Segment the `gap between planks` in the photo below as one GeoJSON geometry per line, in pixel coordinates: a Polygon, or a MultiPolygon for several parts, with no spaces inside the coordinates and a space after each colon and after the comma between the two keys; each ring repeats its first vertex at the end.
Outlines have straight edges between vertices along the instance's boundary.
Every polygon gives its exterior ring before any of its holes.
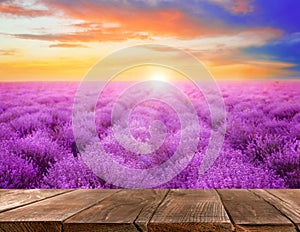
{"type": "Polygon", "coordinates": [[[151,218],[156,209],[166,195],[168,191],[163,189],[155,190],[151,189],[141,190],[136,189],[134,190],[123,190],[107,198],[87,209],[74,215],[64,222],[63,229],[64,227],[64,232],[83,231],[135,231],[146,231],[148,222],[151,218]]]}
{"type": "Polygon", "coordinates": [[[263,199],[274,207],[279,211],[294,224],[296,231],[299,232],[300,230],[300,198],[299,194],[300,194],[299,190],[289,189],[285,189],[275,190],[252,189],[254,190],[249,190],[252,192],[263,199]]]}
{"type": "Polygon", "coordinates": [[[63,226],[62,222],[71,216],[97,203],[117,191],[114,190],[82,190],[78,189],[78,190],[73,191],[27,205],[4,212],[0,213],[0,231],[9,231],[20,232],[26,231],[30,232],[34,231],[61,232],[63,226]]]}
{"type": "Polygon", "coordinates": [[[56,189],[32,189],[20,190],[14,189],[6,190],[2,189],[0,192],[0,203],[1,201],[0,209],[0,213],[3,212],[20,207],[28,205],[34,203],[60,195],[73,191],[75,190],[71,189],[60,190],[56,189]]]}
{"type": "Polygon", "coordinates": [[[55,190],[51,194],[45,190],[0,190],[0,196],[3,200],[3,193],[11,193],[5,197],[10,200],[2,209],[10,204],[11,208],[5,209],[0,214],[0,231],[25,231],[29,232],[38,231],[76,232],[85,231],[150,231],[238,231],[299,231],[300,219],[300,190],[240,190],[234,189],[226,190],[200,189],[144,190],[81,190],[55,190]],[[12,198],[22,195],[22,191],[30,195],[22,200],[14,202],[12,198]],[[37,191],[44,191],[43,195],[37,191]]]}

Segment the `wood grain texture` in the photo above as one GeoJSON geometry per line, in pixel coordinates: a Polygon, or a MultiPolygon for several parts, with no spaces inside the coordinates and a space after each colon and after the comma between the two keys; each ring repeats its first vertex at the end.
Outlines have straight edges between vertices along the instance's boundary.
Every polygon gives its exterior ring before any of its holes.
{"type": "Polygon", "coordinates": [[[276,196],[282,200],[292,205],[295,205],[300,206],[300,189],[270,189],[266,191],[276,196]]]}
{"type": "Polygon", "coordinates": [[[32,232],[51,232],[62,231],[62,227],[61,223],[57,222],[15,222],[17,223],[9,222],[1,222],[0,227],[0,232],[17,232],[21,231],[32,232]]]}
{"type": "Polygon", "coordinates": [[[143,231],[148,231],[147,226],[154,213],[158,207],[162,202],[166,196],[168,194],[169,190],[157,190],[156,189],[155,194],[151,195],[153,196],[153,199],[148,201],[140,212],[134,223],[143,231]]]}
{"type": "Polygon", "coordinates": [[[77,190],[50,198],[34,203],[4,212],[0,213],[0,231],[17,231],[15,232],[23,231],[27,232],[38,231],[52,231],[50,232],[62,231],[62,221],[75,214],[97,203],[107,197],[115,193],[118,190],[77,190]]]}
{"type": "Polygon", "coordinates": [[[269,204],[263,199],[257,196],[253,193],[249,191],[245,190],[217,190],[220,195],[224,205],[231,217],[235,225],[237,231],[289,231],[296,231],[294,226],[292,222],[280,213],[276,208],[269,204]]]}
{"type": "Polygon", "coordinates": [[[168,194],[163,202],[159,207],[148,224],[148,231],[161,231],[232,231],[232,226],[224,208],[215,190],[182,190],[171,190],[168,194]]]}
{"type": "Polygon", "coordinates": [[[266,231],[300,231],[300,190],[291,189],[269,190],[256,189],[248,190],[238,190],[234,189],[228,190],[183,190],[115,190],[109,189],[83,190],[9,190],[0,189],[0,232],[33,232],[38,231],[52,232],[115,231],[150,231],[233,231],[251,231],[255,232],[266,231]]]}
{"type": "Polygon", "coordinates": [[[4,211],[24,205],[35,202],[64,193],[71,191],[71,190],[46,189],[42,190],[38,189],[24,190],[6,190],[2,189],[0,192],[0,212],[4,211]]]}
{"type": "Polygon", "coordinates": [[[166,194],[168,190],[123,190],[107,198],[94,206],[75,215],[64,222],[64,232],[76,232],[87,231],[87,227],[90,232],[102,231],[134,231],[145,230],[147,223],[150,219],[153,213],[166,194]]]}
{"type": "Polygon", "coordinates": [[[293,221],[294,223],[298,228],[300,231],[300,190],[298,189],[292,189],[286,190],[288,189],[272,190],[264,190],[258,189],[256,190],[250,190],[253,192],[258,195],[277,208],[282,214],[286,215],[289,219],[293,221]]]}

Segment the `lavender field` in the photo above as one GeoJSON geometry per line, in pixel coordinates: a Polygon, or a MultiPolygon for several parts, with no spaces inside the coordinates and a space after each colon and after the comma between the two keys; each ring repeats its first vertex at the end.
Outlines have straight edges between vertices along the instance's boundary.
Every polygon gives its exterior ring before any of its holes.
{"type": "MultiPolygon", "coordinates": [[[[213,165],[204,173],[198,176],[199,166],[203,160],[212,130],[211,125],[210,111],[203,95],[193,87],[182,85],[183,90],[189,98],[196,111],[200,128],[197,150],[187,167],[171,180],[156,187],[163,188],[300,188],[300,83],[291,81],[249,82],[223,82],[219,84],[225,103],[227,116],[225,138],[221,151],[213,165]]],[[[79,83],[67,82],[58,83],[50,82],[41,82],[37,83],[0,83],[0,188],[114,188],[118,187],[98,177],[90,168],[82,158],[85,154],[79,149],[74,137],[72,123],[72,115],[74,99],[79,83]]],[[[118,96],[127,86],[123,83],[113,83],[108,86],[99,98],[95,111],[95,121],[98,137],[103,146],[103,152],[107,153],[115,160],[122,165],[139,169],[147,169],[162,164],[174,154],[180,139],[181,132],[180,121],[174,109],[163,103],[155,100],[145,101],[134,108],[129,118],[130,133],[135,140],[142,142],[152,139],[149,127],[152,121],[159,120],[164,124],[167,133],[164,141],[157,149],[149,154],[137,154],[124,148],[116,139],[114,133],[114,122],[110,119],[114,103],[118,96]]],[[[92,154],[97,148],[92,143],[84,148],[84,153],[92,154]]],[[[87,117],[94,113],[92,106],[86,105],[87,117]]],[[[148,93],[138,90],[133,97],[133,99],[148,93]]],[[[82,117],[82,129],[86,126],[87,119],[82,117]]],[[[175,105],[177,96],[171,96],[175,105]]]]}

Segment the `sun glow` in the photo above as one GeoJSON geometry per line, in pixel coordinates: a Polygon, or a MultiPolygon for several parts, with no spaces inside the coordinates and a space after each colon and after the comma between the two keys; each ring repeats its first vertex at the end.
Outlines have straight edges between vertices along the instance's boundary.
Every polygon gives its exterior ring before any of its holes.
{"type": "Polygon", "coordinates": [[[158,81],[162,81],[166,82],[168,80],[167,76],[163,73],[159,72],[155,73],[153,73],[150,77],[149,79],[152,80],[158,81]]]}

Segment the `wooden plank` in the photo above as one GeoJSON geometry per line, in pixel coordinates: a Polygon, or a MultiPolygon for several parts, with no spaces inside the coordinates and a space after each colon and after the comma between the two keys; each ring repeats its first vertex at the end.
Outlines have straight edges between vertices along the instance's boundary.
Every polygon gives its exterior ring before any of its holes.
{"type": "Polygon", "coordinates": [[[15,223],[11,222],[1,222],[0,225],[0,232],[17,232],[21,231],[30,232],[49,232],[53,231],[54,232],[59,231],[61,232],[62,231],[62,227],[59,223],[55,222],[37,222],[27,223],[19,222],[15,223]]]}
{"type": "Polygon", "coordinates": [[[291,220],[293,221],[293,222],[298,228],[300,231],[300,190],[298,189],[292,189],[264,190],[259,189],[255,190],[250,190],[261,197],[274,206],[291,220]]]}
{"type": "Polygon", "coordinates": [[[166,194],[168,190],[153,190],[149,189],[141,190],[123,190],[107,198],[96,205],[75,215],[64,222],[64,232],[74,232],[89,231],[93,232],[100,231],[140,231],[138,230],[146,231],[146,226],[153,213],[166,194]]]}
{"type": "Polygon", "coordinates": [[[0,212],[19,207],[28,204],[35,202],[67,192],[72,190],[45,189],[43,190],[37,189],[27,189],[29,190],[14,189],[6,190],[2,189],[0,192],[0,212]]]}
{"type": "Polygon", "coordinates": [[[282,200],[292,205],[295,205],[300,206],[300,189],[270,189],[266,191],[276,196],[282,200]]]}
{"type": "Polygon", "coordinates": [[[151,231],[220,231],[232,231],[232,226],[229,217],[228,217],[219,197],[215,190],[182,190],[171,190],[163,202],[159,207],[148,224],[148,230],[151,231]]]}
{"type": "Polygon", "coordinates": [[[169,190],[164,190],[160,189],[162,190],[156,190],[155,193],[157,193],[153,196],[156,197],[152,200],[148,201],[140,212],[138,216],[135,221],[135,224],[143,231],[148,231],[147,226],[154,213],[158,207],[162,202],[166,196],[168,194],[169,190]]]}
{"type": "Polygon", "coordinates": [[[237,231],[296,231],[293,223],[280,213],[276,208],[269,204],[261,198],[257,196],[253,193],[247,190],[224,190],[217,190],[220,195],[224,205],[226,209],[234,223],[237,231]]]}
{"type": "Polygon", "coordinates": [[[104,190],[100,189],[94,190],[88,189],[90,190],[77,190],[40,201],[35,203],[0,213],[0,231],[10,231],[19,232],[23,231],[27,232],[38,231],[47,231],[51,232],[62,231],[62,221],[83,210],[97,203],[107,197],[119,190],[104,190]]]}

